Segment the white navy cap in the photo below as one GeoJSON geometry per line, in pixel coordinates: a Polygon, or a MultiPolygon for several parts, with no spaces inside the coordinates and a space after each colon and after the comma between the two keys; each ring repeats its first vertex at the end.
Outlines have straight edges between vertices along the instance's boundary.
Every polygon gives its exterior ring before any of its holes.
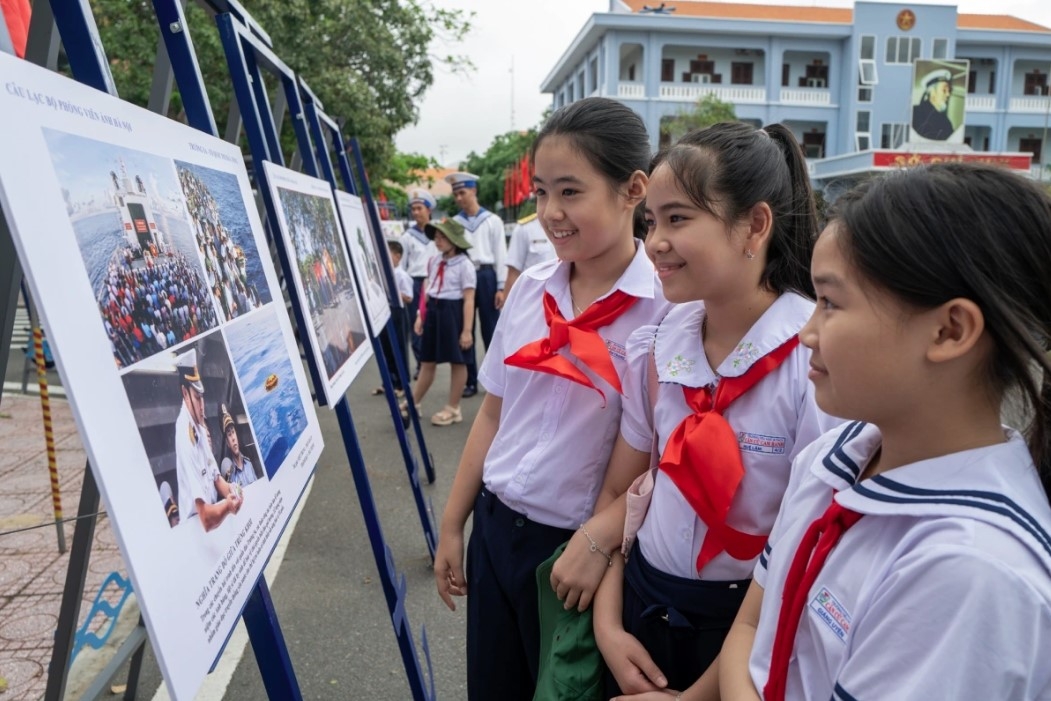
{"type": "Polygon", "coordinates": [[[192,387],[197,391],[203,395],[204,389],[198,369],[197,360],[197,353],[196,349],[191,349],[176,357],[175,365],[179,373],[181,383],[192,387]]]}
{"type": "Polygon", "coordinates": [[[444,180],[452,186],[453,191],[466,187],[477,188],[478,184],[479,176],[465,172],[455,172],[445,176],[444,180]]]}
{"type": "Polygon", "coordinates": [[[422,204],[432,211],[436,206],[436,200],[432,194],[426,190],[418,188],[413,188],[408,193],[408,201],[410,206],[413,204],[418,203],[422,204]]]}
{"type": "Polygon", "coordinates": [[[936,69],[926,74],[921,80],[921,84],[926,87],[930,87],[939,82],[947,82],[951,83],[952,77],[950,71],[946,69],[936,69]]]}

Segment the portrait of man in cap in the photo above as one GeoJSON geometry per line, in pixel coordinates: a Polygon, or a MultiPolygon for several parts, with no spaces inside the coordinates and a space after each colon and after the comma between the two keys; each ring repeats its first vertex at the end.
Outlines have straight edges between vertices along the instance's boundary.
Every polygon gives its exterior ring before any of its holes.
{"type": "Polygon", "coordinates": [[[186,523],[196,516],[206,532],[218,527],[229,515],[239,512],[243,502],[240,488],[234,488],[221,474],[215,458],[205,416],[204,388],[198,367],[197,350],[192,348],[178,355],[175,362],[182,401],[175,425],[175,446],[179,523],[186,523]]]}
{"type": "Polygon", "coordinates": [[[913,133],[922,139],[934,141],[949,141],[962,123],[962,104],[953,106],[954,88],[960,77],[967,75],[966,62],[962,62],[964,67],[960,70],[945,62],[916,61],[917,80],[913,92],[914,100],[911,125],[913,133]]]}

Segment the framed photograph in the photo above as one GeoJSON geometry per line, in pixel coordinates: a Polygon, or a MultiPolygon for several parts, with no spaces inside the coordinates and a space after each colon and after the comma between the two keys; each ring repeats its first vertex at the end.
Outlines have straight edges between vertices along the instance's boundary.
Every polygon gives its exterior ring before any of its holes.
{"type": "Polygon", "coordinates": [[[914,63],[911,102],[912,107],[909,134],[909,141],[913,143],[942,143],[963,144],[964,137],[969,60],[923,60],[917,59],[914,63]]]}
{"type": "Polygon", "coordinates": [[[97,482],[135,588],[151,641],[172,697],[190,700],[222,649],[312,473],[322,449],[320,428],[239,148],[14,57],[0,53],[5,89],[0,90],[0,150],[0,202],[34,298],[44,318],[49,341],[97,482]]]}
{"type": "Polygon", "coordinates": [[[338,190],[336,196],[353,263],[373,332],[377,334],[386,324],[390,317],[390,309],[386,281],[380,256],[384,256],[389,262],[389,250],[378,251],[370,230],[361,198],[338,190]]]}
{"type": "Polygon", "coordinates": [[[329,407],[341,399],[372,353],[365,317],[354,282],[351,265],[336,209],[331,187],[327,182],[265,161],[263,165],[279,219],[281,238],[293,264],[293,279],[304,318],[309,319],[308,332],[312,353],[325,383],[324,390],[329,407]]]}

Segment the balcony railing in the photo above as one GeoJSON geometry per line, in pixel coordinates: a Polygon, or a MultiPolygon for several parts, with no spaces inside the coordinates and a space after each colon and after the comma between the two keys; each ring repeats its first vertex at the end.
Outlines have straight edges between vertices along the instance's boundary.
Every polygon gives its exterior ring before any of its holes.
{"type": "Polygon", "coordinates": [[[1025,96],[1023,97],[1014,97],[1010,99],[1009,110],[1013,113],[1047,113],[1049,109],[1049,98],[1045,96],[1025,96]]]}
{"type": "Polygon", "coordinates": [[[831,92],[826,89],[815,88],[793,89],[782,88],[780,92],[780,100],[782,104],[821,105],[831,105],[831,92]]]}
{"type": "Polygon", "coordinates": [[[767,92],[765,86],[745,86],[741,85],[725,86],[717,86],[701,84],[661,84],[659,96],[663,100],[669,100],[693,102],[707,95],[712,94],[723,101],[735,104],[748,103],[757,103],[761,104],[767,102],[767,92]]]}
{"type": "Polygon", "coordinates": [[[966,107],[968,111],[994,111],[996,107],[996,95],[980,95],[968,94],[966,98],[966,107]]]}
{"type": "Polygon", "coordinates": [[[625,99],[641,99],[645,97],[645,84],[640,82],[620,82],[618,85],[618,97],[625,99]]]}

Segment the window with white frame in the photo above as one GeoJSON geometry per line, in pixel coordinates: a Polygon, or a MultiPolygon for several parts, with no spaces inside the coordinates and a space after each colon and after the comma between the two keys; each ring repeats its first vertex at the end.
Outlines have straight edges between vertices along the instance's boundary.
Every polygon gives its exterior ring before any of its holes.
{"type": "Polygon", "coordinates": [[[875,57],[875,45],[876,37],[873,35],[862,35],[860,38],[859,49],[859,75],[858,80],[860,85],[870,86],[877,84],[878,80],[875,57]]]}
{"type": "Polygon", "coordinates": [[[920,54],[922,43],[920,38],[913,38],[901,36],[892,36],[887,38],[887,49],[885,61],[888,64],[911,64],[915,59],[920,58],[920,54]]]}
{"type": "Polygon", "coordinates": [[[855,142],[856,150],[861,151],[871,149],[871,112],[867,110],[860,110],[856,113],[855,134],[855,142]]]}
{"type": "Polygon", "coordinates": [[[862,35],[860,38],[860,50],[859,57],[864,60],[875,60],[875,43],[876,39],[875,35],[862,35]]]}
{"type": "Polygon", "coordinates": [[[881,148],[892,149],[900,148],[905,143],[908,133],[909,124],[905,123],[886,123],[882,125],[881,136],[881,148]]]}
{"type": "Polygon", "coordinates": [[[858,96],[857,98],[859,103],[870,103],[873,99],[873,88],[870,86],[858,86],[858,96]]]}
{"type": "Polygon", "coordinates": [[[944,59],[948,58],[948,38],[934,38],[932,46],[932,59],[944,59]]]}

